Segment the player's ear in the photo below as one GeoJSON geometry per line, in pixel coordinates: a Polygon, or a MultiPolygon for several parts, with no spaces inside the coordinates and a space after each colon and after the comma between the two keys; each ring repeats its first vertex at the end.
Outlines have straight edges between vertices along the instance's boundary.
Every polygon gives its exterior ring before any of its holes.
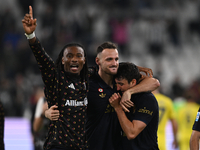
{"type": "Polygon", "coordinates": [[[131,86],[135,86],[137,82],[136,83],[136,79],[134,79],[130,82],[131,84],[131,86]]]}
{"type": "Polygon", "coordinates": [[[83,64],[85,64],[85,58],[84,56],[84,60],[83,64]]]}
{"type": "Polygon", "coordinates": [[[64,57],[62,57],[62,63],[64,66],[64,57]]]}
{"type": "Polygon", "coordinates": [[[97,56],[95,60],[95,61],[98,66],[100,64],[99,61],[100,60],[97,56]]]}

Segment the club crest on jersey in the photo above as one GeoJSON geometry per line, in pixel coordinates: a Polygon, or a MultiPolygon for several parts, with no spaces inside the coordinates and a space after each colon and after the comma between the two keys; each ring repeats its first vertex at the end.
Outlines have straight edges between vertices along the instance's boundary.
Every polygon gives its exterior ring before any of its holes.
{"type": "Polygon", "coordinates": [[[98,95],[101,96],[99,97],[103,98],[107,95],[102,93],[98,95]]]}
{"type": "Polygon", "coordinates": [[[102,90],[104,89],[100,88],[97,90],[102,93],[104,91],[102,90]]]}
{"type": "Polygon", "coordinates": [[[197,115],[195,121],[198,121],[199,120],[200,112],[197,112],[197,115]]]}

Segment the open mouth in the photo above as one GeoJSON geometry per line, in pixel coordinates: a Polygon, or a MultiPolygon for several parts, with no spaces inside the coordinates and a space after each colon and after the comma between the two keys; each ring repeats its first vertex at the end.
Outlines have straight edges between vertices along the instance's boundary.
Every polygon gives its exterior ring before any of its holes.
{"type": "Polygon", "coordinates": [[[70,65],[70,67],[72,71],[76,71],[77,70],[79,66],[77,65],[70,65]]]}

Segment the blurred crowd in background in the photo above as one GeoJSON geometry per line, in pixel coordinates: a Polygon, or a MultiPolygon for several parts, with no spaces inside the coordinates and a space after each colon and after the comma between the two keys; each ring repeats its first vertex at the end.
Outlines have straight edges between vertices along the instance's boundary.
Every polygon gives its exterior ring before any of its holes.
{"type": "MultiPolygon", "coordinates": [[[[161,84],[160,91],[164,94],[168,96],[173,100],[174,107],[177,113],[180,106],[186,106],[187,101],[200,104],[200,58],[200,0],[102,0],[5,0],[0,0],[0,100],[4,106],[5,117],[24,117],[29,119],[33,119],[34,112],[37,101],[43,94],[43,84],[40,72],[38,68],[37,63],[29,47],[28,42],[24,34],[21,21],[24,16],[29,10],[28,6],[32,5],[34,18],[37,18],[37,24],[36,35],[49,55],[55,60],[63,46],[72,41],[79,42],[86,48],[88,57],[89,66],[95,65],[96,47],[106,41],[111,41],[117,43],[120,57],[120,61],[128,61],[140,66],[151,68],[154,73],[154,77],[158,78],[161,84]]],[[[192,130],[190,125],[188,128],[192,130]]]]}
{"type": "Polygon", "coordinates": [[[79,42],[86,48],[88,56],[89,66],[95,65],[96,46],[106,41],[111,41],[117,43],[119,48],[120,61],[130,61],[137,65],[151,68],[155,76],[159,78],[161,85],[161,91],[168,96],[174,101],[185,98],[185,95],[192,97],[198,103],[200,103],[200,58],[200,1],[196,0],[122,0],[31,0],[0,0],[0,98],[3,104],[6,116],[26,117],[31,118],[32,112],[38,99],[37,98],[40,89],[43,85],[40,72],[35,59],[29,47],[28,42],[24,34],[21,21],[25,13],[28,13],[28,5],[32,5],[34,18],[37,18],[37,26],[36,35],[39,39],[50,56],[55,60],[62,47],[67,43],[74,41],[79,42]]]}

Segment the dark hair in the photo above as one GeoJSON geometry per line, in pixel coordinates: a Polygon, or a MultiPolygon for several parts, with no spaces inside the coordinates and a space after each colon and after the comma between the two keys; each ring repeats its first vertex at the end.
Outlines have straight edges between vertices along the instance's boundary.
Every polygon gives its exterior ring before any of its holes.
{"type": "Polygon", "coordinates": [[[86,84],[86,85],[88,89],[88,70],[87,55],[85,49],[86,48],[82,47],[84,46],[78,43],[70,43],[66,45],[65,45],[60,52],[57,59],[56,58],[56,62],[55,64],[56,68],[60,69],[60,70],[64,71],[64,65],[62,64],[62,60],[63,54],[66,48],[74,46],[79,47],[81,47],[83,50],[84,51],[85,63],[80,73],[81,78],[84,83],[85,80],[86,84]]]}
{"type": "Polygon", "coordinates": [[[117,45],[114,43],[108,41],[106,42],[105,42],[99,46],[98,45],[97,51],[97,55],[103,51],[105,49],[117,49],[117,45]]]}
{"type": "Polygon", "coordinates": [[[128,82],[129,84],[133,79],[137,79],[136,80],[137,85],[139,82],[139,80],[141,76],[138,68],[135,64],[127,62],[123,62],[119,64],[119,67],[117,73],[114,77],[118,79],[126,79],[128,82]]]}

